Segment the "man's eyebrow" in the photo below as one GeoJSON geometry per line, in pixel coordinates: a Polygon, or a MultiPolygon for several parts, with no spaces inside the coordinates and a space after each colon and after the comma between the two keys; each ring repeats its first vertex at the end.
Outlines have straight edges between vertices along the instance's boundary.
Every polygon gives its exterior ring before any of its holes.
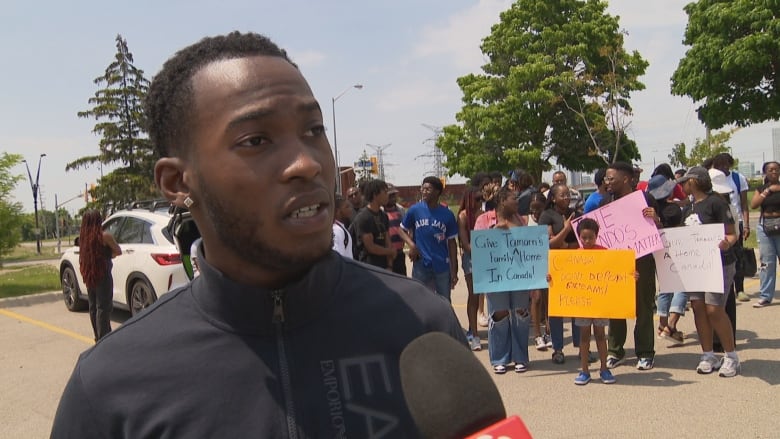
{"type": "MultiPolygon", "coordinates": [[[[228,129],[245,122],[258,120],[272,116],[279,111],[275,109],[271,108],[261,108],[246,112],[232,119],[228,124],[228,129]]],[[[296,111],[300,113],[309,113],[316,112],[321,113],[321,107],[317,101],[299,103],[296,107],[296,111]]]]}

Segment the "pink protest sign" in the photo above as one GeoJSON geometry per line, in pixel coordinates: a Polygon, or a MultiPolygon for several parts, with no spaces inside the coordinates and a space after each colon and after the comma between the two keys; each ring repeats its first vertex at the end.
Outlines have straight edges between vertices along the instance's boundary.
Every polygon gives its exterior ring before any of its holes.
{"type": "Polygon", "coordinates": [[[659,232],[652,218],[643,217],[642,211],[647,205],[643,192],[635,191],[623,197],[571,221],[575,231],[579,222],[586,218],[593,218],[599,225],[598,244],[609,249],[627,249],[634,250],[637,258],[638,258],[664,248],[659,232]]]}

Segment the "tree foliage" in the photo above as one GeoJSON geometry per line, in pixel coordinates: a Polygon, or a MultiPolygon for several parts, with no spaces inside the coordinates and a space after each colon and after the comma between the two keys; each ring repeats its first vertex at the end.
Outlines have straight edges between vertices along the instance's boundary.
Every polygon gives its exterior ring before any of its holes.
{"type": "MultiPolygon", "coordinates": [[[[23,176],[13,174],[11,170],[21,162],[23,156],[4,152],[0,156],[0,258],[10,252],[19,242],[21,237],[20,228],[23,216],[21,204],[12,200],[11,193],[23,176]]],[[[1,258],[0,260],[0,266],[2,266],[1,258]]]]}
{"type": "Polygon", "coordinates": [[[712,134],[709,139],[703,139],[697,138],[693,147],[688,153],[686,143],[678,143],[672,148],[672,152],[668,156],[671,166],[681,166],[687,168],[694,166],[700,166],[706,159],[711,158],[720,153],[726,152],[730,153],[731,149],[727,144],[735,130],[730,130],[712,134]]]}
{"type": "Polygon", "coordinates": [[[543,170],[550,169],[552,160],[571,170],[589,171],[617,160],[631,160],[639,157],[638,149],[625,133],[631,111],[629,100],[631,92],[645,88],[638,78],[643,75],[648,65],[637,52],[628,53],[623,47],[624,34],[619,28],[618,18],[605,13],[607,3],[594,0],[518,0],[504,13],[480,47],[489,60],[482,68],[483,74],[469,74],[456,80],[463,93],[463,107],[456,115],[457,124],[446,126],[436,144],[447,156],[446,164],[451,174],[470,175],[477,171],[524,168],[539,178],[543,170]]]}
{"type": "Polygon", "coordinates": [[[100,137],[98,154],[80,158],[68,164],[66,170],[75,169],[97,163],[101,165],[119,165],[113,171],[101,177],[97,186],[90,191],[93,200],[88,207],[96,207],[105,211],[120,208],[135,200],[153,198],[158,195],[154,184],[153,169],[157,158],[156,153],[144,129],[144,114],[142,102],[148,90],[149,82],[143,75],[143,71],[133,65],[133,56],[121,35],[117,35],[116,40],[117,53],[113,62],[108,66],[103,74],[95,79],[94,83],[102,87],[88,101],[92,108],[78,113],[78,117],[98,120],[92,131],[100,137]]]}
{"type": "Polygon", "coordinates": [[[752,0],[701,0],[687,4],[685,8],[689,18],[683,43],[691,47],[680,61],[672,77],[672,94],[687,95],[700,104],[697,109],[699,119],[713,130],[731,124],[742,126],[780,118],[780,96],[777,89],[778,73],[780,69],[780,2],[773,0],[760,1],[752,0]]]}

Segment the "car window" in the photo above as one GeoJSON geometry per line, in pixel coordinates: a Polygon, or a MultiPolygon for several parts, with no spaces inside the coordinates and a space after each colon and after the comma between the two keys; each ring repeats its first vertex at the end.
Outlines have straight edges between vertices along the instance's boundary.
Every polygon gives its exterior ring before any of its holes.
{"type": "Polygon", "coordinates": [[[103,229],[109,233],[116,238],[123,223],[125,219],[124,217],[115,217],[110,219],[103,225],[103,229]]]}
{"type": "Polygon", "coordinates": [[[140,219],[128,217],[119,232],[115,237],[118,243],[133,244],[138,244],[142,243],[147,244],[153,244],[153,240],[151,235],[150,224],[140,219]]]}

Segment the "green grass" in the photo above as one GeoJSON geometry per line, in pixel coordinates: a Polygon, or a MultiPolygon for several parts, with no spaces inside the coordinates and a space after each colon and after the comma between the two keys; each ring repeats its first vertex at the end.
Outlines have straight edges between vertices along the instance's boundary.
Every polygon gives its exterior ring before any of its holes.
{"type": "Polygon", "coordinates": [[[26,295],[49,291],[60,290],[59,274],[56,267],[46,264],[18,268],[8,269],[0,274],[0,298],[13,297],[26,295]]]}
{"type": "MultiPolygon", "coordinates": [[[[34,245],[25,245],[27,246],[18,245],[8,254],[3,256],[0,261],[1,263],[10,262],[14,262],[31,261],[52,259],[61,257],[57,251],[56,244],[52,245],[48,243],[44,246],[42,241],[41,254],[37,254],[36,246],[32,243],[34,245]]],[[[63,240],[61,247],[63,251],[68,247],[68,241],[63,240]]]]}

